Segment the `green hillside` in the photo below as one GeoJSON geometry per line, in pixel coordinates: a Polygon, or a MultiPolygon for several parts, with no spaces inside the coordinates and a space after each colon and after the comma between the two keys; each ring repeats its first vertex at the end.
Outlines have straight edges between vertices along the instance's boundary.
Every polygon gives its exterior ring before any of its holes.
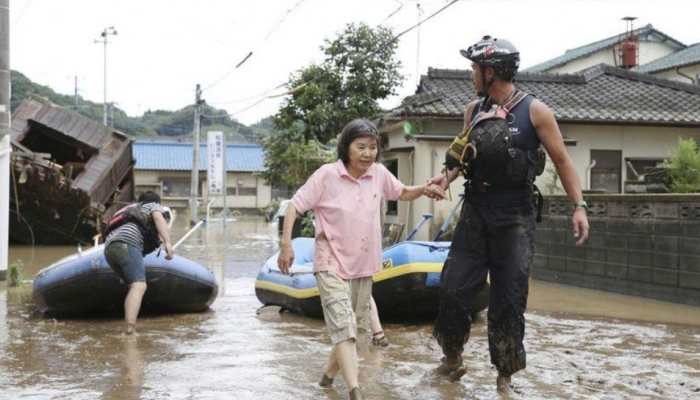
{"type": "MultiPolygon", "coordinates": [[[[189,138],[193,129],[194,112],[192,104],[176,111],[160,110],[149,110],[139,117],[131,117],[116,106],[113,113],[115,128],[127,134],[137,137],[162,138],[189,138]]],[[[71,95],[59,94],[49,87],[34,82],[21,73],[13,70],[11,74],[12,95],[11,100],[12,111],[16,108],[22,100],[31,96],[39,96],[63,107],[74,110],[87,117],[102,123],[103,113],[103,104],[86,100],[80,96],[76,98],[71,95]]],[[[227,141],[231,143],[247,142],[251,143],[258,142],[262,136],[269,134],[273,129],[270,118],[264,119],[251,127],[231,119],[225,110],[217,109],[205,104],[202,108],[202,112],[205,116],[202,120],[202,131],[219,130],[226,133],[227,141]]]]}

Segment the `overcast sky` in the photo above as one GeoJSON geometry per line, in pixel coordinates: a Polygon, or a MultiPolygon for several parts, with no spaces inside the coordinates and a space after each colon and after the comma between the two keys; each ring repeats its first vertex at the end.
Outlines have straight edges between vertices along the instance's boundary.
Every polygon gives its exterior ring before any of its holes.
{"type": "MultiPolygon", "coordinates": [[[[319,49],[325,38],[332,38],[349,22],[365,22],[374,26],[383,22],[397,33],[418,21],[417,2],[409,0],[208,0],[190,1],[168,0],[11,0],[11,66],[36,82],[47,85],[62,93],[72,94],[76,74],[80,95],[100,103],[103,97],[103,46],[94,42],[105,27],[114,26],[118,32],[108,46],[108,98],[131,115],[139,115],[150,109],[178,109],[193,102],[195,83],[207,88],[202,97],[210,104],[227,110],[247,125],[276,112],[281,100],[273,98],[242,112],[264,93],[286,81],[291,73],[305,66],[323,60],[319,49]],[[241,67],[228,74],[250,50],[255,54],[241,67]],[[391,18],[385,19],[402,5],[401,9],[391,18]]],[[[401,37],[398,50],[406,80],[396,96],[381,103],[385,108],[397,105],[401,98],[416,91],[417,72],[426,74],[428,67],[465,69],[468,63],[457,52],[485,34],[510,39],[521,51],[521,66],[526,67],[560,55],[566,50],[622,32],[625,26],[619,18],[629,15],[638,17],[636,28],[650,23],[661,31],[686,44],[700,42],[697,0],[462,0],[420,27],[420,42],[416,30],[401,37]]],[[[445,0],[420,0],[424,17],[450,2],[445,0]]]]}

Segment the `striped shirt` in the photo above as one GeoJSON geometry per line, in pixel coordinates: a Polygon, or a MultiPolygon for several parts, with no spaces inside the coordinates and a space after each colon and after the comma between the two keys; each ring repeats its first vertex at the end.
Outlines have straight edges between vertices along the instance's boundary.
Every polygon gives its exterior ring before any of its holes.
{"type": "MultiPolygon", "coordinates": [[[[132,222],[129,222],[119,227],[110,233],[105,241],[105,245],[108,245],[112,242],[122,242],[136,247],[143,250],[144,242],[143,236],[137,224],[132,222]]],[[[141,210],[150,216],[153,211],[165,212],[164,208],[160,204],[152,202],[141,205],[141,210]]]]}

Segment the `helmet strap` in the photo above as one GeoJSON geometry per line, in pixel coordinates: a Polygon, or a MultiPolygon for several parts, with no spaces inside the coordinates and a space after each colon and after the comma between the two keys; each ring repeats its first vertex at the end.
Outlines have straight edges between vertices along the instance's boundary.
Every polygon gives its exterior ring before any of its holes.
{"type": "Polygon", "coordinates": [[[482,90],[477,93],[480,97],[488,97],[490,89],[494,81],[494,78],[492,78],[487,81],[485,72],[485,68],[481,68],[481,74],[482,90]]]}

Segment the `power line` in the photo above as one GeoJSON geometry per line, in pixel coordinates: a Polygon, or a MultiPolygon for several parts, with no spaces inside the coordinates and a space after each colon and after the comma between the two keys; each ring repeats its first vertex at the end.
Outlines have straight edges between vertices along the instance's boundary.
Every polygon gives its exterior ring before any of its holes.
{"type": "MultiPolygon", "coordinates": [[[[206,115],[206,117],[216,118],[220,118],[226,116],[230,118],[235,120],[234,116],[238,114],[246,111],[254,107],[268,99],[278,98],[284,96],[295,93],[296,91],[300,90],[306,86],[309,82],[305,82],[293,88],[282,93],[271,95],[267,95],[263,97],[258,99],[253,103],[245,107],[230,113],[231,112],[225,112],[221,114],[217,115],[206,115]]],[[[268,92],[286,85],[285,83],[267,91],[268,92]]]]}
{"type": "Polygon", "coordinates": [[[384,24],[395,15],[403,8],[404,4],[403,2],[399,0],[395,0],[398,4],[399,2],[399,7],[392,12],[380,22],[380,26],[384,24]]]}
{"type": "Polygon", "coordinates": [[[447,4],[436,11],[427,17],[419,21],[419,22],[403,31],[398,34],[392,39],[385,44],[389,45],[405,34],[420,26],[424,23],[438,15],[456,3],[461,0],[452,0],[447,4]]]}
{"type": "MultiPolygon", "coordinates": [[[[394,43],[402,36],[421,26],[423,24],[443,12],[450,7],[461,0],[451,0],[451,1],[425,18],[421,19],[415,24],[394,36],[372,52],[359,59],[360,62],[378,53],[394,43]]],[[[280,97],[288,94],[292,94],[301,89],[313,81],[315,79],[313,78],[291,89],[285,93],[272,96],[264,96],[248,106],[229,114],[233,119],[232,115],[246,111],[256,106],[270,98],[280,97]]],[[[286,82],[264,92],[267,93],[278,88],[286,85],[286,82]]]]}
{"type": "MultiPolygon", "coordinates": [[[[273,26],[268,32],[263,39],[259,46],[265,45],[271,36],[284,22],[305,0],[298,0],[293,6],[284,12],[282,16],[273,26]]],[[[203,88],[203,91],[210,89],[219,84],[228,78],[233,72],[239,68],[251,58],[254,54],[254,50],[250,50],[242,60],[237,63],[223,75],[210,84],[203,88]]]]}
{"type": "Polygon", "coordinates": [[[254,95],[236,99],[224,101],[216,101],[208,102],[208,104],[215,105],[225,105],[245,102],[257,99],[261,97],[266,97],[269,93],[273,91],[284,87],[287,84],[285,83],[264,91],[254,95]]]}
{"type": "Polygon", "coordinates": [[[299,0],[296,4],[286,11],[280,19],[267,34],[263,41],[263,43],[265,43],[275,31],[279,28],[289,15],[299,7],[305,0],[299,0]]]}

